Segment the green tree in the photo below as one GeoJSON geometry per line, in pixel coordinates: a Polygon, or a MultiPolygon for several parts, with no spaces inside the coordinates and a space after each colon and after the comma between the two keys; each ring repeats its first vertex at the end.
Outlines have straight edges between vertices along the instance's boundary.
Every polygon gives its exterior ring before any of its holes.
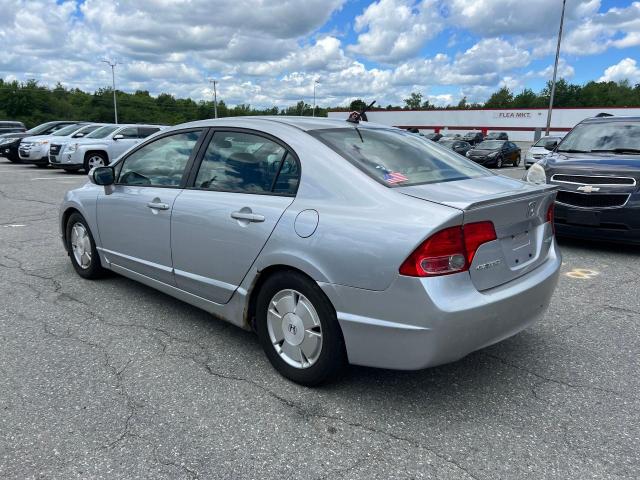
{"type": "Polygon", "coordinates": [[[499,89],[498,91],[491,95],[485,104],[485,108],[508,108],[512,106],[513,98],[513,94],[506,86],[499,89]]]}
{"type": "Polygon", "coordinates": [[[412,92],[409,97],[403,100],[405,104],[405,109],[416,110],[420,109],[422,105],[422,101],[423,95],[418,92],[412,92]]]}

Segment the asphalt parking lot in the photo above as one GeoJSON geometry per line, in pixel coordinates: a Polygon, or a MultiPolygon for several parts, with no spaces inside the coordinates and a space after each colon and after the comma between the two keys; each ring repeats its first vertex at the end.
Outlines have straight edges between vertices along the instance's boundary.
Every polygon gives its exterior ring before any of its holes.
{"type": "MultiPolygon", "coordinates": [[[[539,323],[515,337],[447,366],[416,372],[402,372],[350,367],[340,382],[317,389],[307,389],[282,379],[269,365],[255,337],[186,304],[117,275],[95,283],[77,277],[61,245],[57,224],[58,206],[65,190],[81,185],[87,176],[0,161],[0,478],[112,479],[127,478],[341,479],[406,478],[488,479],[541,478],[640,478],[640,249],[561,240],[564,261],[560,282],[546,317],[539,323]]],[[[501,172],[519,179],[524,170],[511,168],[501,172]]]]}

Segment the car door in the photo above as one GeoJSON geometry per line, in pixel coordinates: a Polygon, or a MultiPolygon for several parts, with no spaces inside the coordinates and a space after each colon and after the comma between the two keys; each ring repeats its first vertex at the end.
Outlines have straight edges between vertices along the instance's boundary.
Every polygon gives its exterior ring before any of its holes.
{"type": "Polygon", "coordinates": [[[279,140],[265,134],[236,130],[217,130],[211,137],[199,163],[194,169],[189,185],[174,203],[171,225],[171,242],[175,279],[178,287],[216,303],[228,302],[264,246],[286,208],[293,202],[299,179],[299,161],[293,152],[279,140]]]}
{"type": "Polygon", "coordinates": [[[112,137],[112,144],[109,148],[111,160],[118,158],[123,153],[141,141],[138,131],[138,127],[126,127],[115,132],[112,137]]]}
{"type": "Polygon", "coordinates": [[[194,157],[203,129],[196,129],[172,133],[156,138],[132,152],[115,165],[116,182],[109,193],[100,193],[97,203],[97,221],[102,253],[113,264],[168,284],[175,284],[172,269],[170,236],[172,208],[186,181],[188,166],[194,157]]]}

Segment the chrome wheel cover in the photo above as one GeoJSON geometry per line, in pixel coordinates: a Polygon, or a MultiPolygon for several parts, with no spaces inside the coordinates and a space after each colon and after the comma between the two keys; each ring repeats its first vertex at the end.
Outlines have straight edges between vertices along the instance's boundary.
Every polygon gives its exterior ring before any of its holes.
{"type": "Polygon", "coordinates": [[[103,158],[97,155],[93,155],[88,158],[88,159],[87,163],[90,169],[91,168],[102,166],[105,166],[105,162],[104,162],[103,158]]]}
{"type": "Polygon", "coordinates": [[[78,222],[73,225],[71,231],[70,240],[73,254],[76,262],[82,269],[88,269],[91,265],[92,256],[91,241],[88,232],[83,224],[78,222]]]}
{"type": "Polygon", "coordinates": [[[267,315],[267,327],[270,340],[278,355],[288,364],[295,368],[302,369],[308,368],[316,363],[321,354],[323,336],[319,316],[312,303],[306,297],[296,290],[286,289],[275,294],[269,303],[267,315]]]}

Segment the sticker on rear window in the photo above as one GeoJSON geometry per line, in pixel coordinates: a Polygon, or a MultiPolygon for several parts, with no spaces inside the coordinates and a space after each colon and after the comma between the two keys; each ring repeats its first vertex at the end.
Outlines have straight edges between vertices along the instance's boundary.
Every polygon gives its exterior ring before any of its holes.
{"type": "Polygon", "coordinates": [[[384,179],[387,183],[392,184],[400,183],[406,181],[410,180],[404,175],[398,172],[389,172],[384,174],[384,179]]]}

